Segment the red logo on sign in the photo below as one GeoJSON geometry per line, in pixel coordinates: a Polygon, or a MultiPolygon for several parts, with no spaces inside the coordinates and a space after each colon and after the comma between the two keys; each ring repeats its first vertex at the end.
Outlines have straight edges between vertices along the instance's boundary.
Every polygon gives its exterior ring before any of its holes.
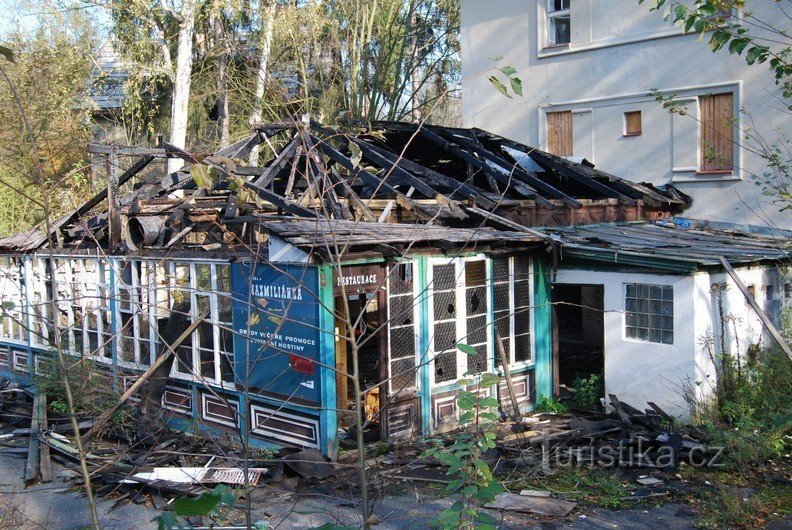
{"type": "Polygon", "coordinates": [[[311,360],[291,355],[290,358],[290,363],[294,371],[298,373],[306,374],[310,375],[314,374],[313,364],[311,360]]]}

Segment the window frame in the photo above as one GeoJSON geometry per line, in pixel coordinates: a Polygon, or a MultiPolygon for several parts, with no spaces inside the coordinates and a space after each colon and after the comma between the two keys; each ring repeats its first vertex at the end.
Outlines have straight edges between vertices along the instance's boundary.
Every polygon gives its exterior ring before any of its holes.
{"type": "MultiPolygon", "coordinates": [[[[495,296],[494,292],[496,283],[508,283],[509,299],[508,313],[509,317],[509,337],[502,337],[508,339],[509,347],[507,353],[510,371],[518,370],[535,365],[535,317],[534,260],[532,256],[527,256],[528,264],[529,304],[529,342],[530,348],[528,360],[516,361],[516,323],[515,278],[515,263],[516,255],[508,255],[508,282],[499,282],[494,278],[490,281],[493,303],[492,307],[493,315],[496,310],[494,303],[495,296]]],[[[498,353],[494,363],[499,371],[504,372],[498,353]]],[[[494,341],[497,341],[495,322],[493,322],[491,333],[494,341]]],[[[495,348],[499,347],[495,343],[495,348]]]]}
{"type": "Polygon", "coordinates": [[[633,137],[642,135],[642,125],[643,127],[642,110],[633,110],[631,111],[625,111],[623,114],[623,137],[633,137]],[[638,115],[638,129],[634,131],[629,131],[629,120],[628,115],[638,115]]]}
{"type": "Polygon", "coordinates": [[[544,45],[544,49],[569,47],[571,44],[571,0],[561,0],[567,3],[567,7],[560,9],[555,9],[554,0],[546,0],[545,7],[546,27],[544,45]],[[569,20],[569,41],[558,43],[555,38],[556,30],[555,24],[557,19],[563,19],[565,18],[569,20]]]}
{"type": "MultiPolygon", "coordinates": [[[[463,343],[467,344],[468,333],[467,328],[468,314],[465,293],[467,286],[465,275],[465,263],[472,261],[484,261],[485,267],[485,281],[484,285],[486,294],[491,291],[491,259],[483,254],[453,258],[432,258],[428,260],[427,275],[428,287],[427,292],[430,329],[428,342],[430,385],[431,389],[454,385],[460,379],[464,378],[468,370],[468,355],[456,348],[456,344],[463,343]],[[452,380],[436,382],[435,365],[437,355],[449,352],[453,350],[435,351],[435,331],[434,304],[435,299],[434,274],[434,266],[453,264],[455,268],[454,302],[456,306],[454,350],[456,354],[456,360],[457,374],[452,380]]],[[[492,369],[493,348],[492,333],[486,333],[487,366],[483,369],[481,373],[488,371],[492,369]]],[[[485,329],[491,330],[492,324],[492,303],[491,295],[487,294],[487,308],[485,312],[485,329]]]]}
{"type": "MultiPolygon", "coordinates": [[[[622,340],[645,344],[647,343],[661,346],[674,347],[676,339],[676,331],[675,308],[676,296],[673,284],[639,282],[623,282],[622,287],[623,312],[622,321],[622,340]],[[649,288],[656,287],[671,290],[671,315],[663,315],[662,312],[657,314],[660,318],[667,316],[671,316],[671,342],[663,342],[663,334],[669,331],[661,327],[657,330],[660,332],[660,341],[655,341],[648,338],[644,339],[628,335],[628,327],[632,327],[636,329],[644,327],[640,326],[628,326],[627,322],[629,312],[638,313],[634,310],[630,312],[627,308],[628,295],[627,297],[628,286],[644,286],[649,288]]],[[[651,328],[648,324],[645,328],[649,331],[657,328],[651,328]]],[[[646,298],[648,304],[652,298],[646,298]]],[[[661,294],[660,303],[664,301],[661,294]]],[[[652,314],[647,310],[646,315],[652,314]]],[[[639,299],[636,295],[635,300],[639,299]]]]}
{"type": "Polygon", "coordinates": [[[419,286],[416,280],[418,266],[417,262],[409,260],[392,263],[386,270],[387,314],[387,350],[388,372],[388,394],[391,395],[395,392],[408,392],[419,388],[419,378],[421,367],[421,355],[419,331],[420,313],[420,297],[419,286]],[[392,347],[392,330],[409,328],[413,335],[413,341],[415,370],[413,385],[403,388],[394,389],[393,384],[394,374],[392,369],[394,362],[410,358],[408,357],[394,357],[392,347]],[[412,300],[412,323],[393,325],[391,301],[394,297],[408,297],[412,300]],[[399,274],[400,267],[409,267],[411,279],[412,289],[410,293],[394,293],[391,287],[392,279],[392,274],[399,274]]]}
{"type": "MultiPolygon", "coordinates": [[[[695,96],[699,123],[697,135],[698,147],[698,157],[695,174],[699,176],[727,176],[735,174],[738,157],[738,143],[735,139],[735,134],[739,134],[740,126],[739,121],[740,117],[739,108],[736,104],[737,94],[735,90],[702,93],[695,96]],[[711,123],[706,123],[703,114],[703,103],[705,99],[727,95],[731,96],[731,115],[730,120],[731,138],[726,140],[731,148],[729,168],[705,169],[707,163],[705,141],[705,129],[713,129],[717,134],[719,126],[711,123]]],[[[721,116],[721,120],[726,118],[721,116]]]]}
{"type": "MultiPolygon", "coordinates": [[[[209,298],[210,313],[206,320],[212,327],[213,377],[203,376],[201,372],[200,349],[198,345],[200,326],[194,330],[191,336],[189,345],[192,362],[192,372],[177,371],[178,359],[174,361],[170,376],[177,379],[215,386],[226,389],[234,389],[235,385],[233,339],[232,335],[231,351],[226,352],[222,347],[220,326],[227,325],[233,334],[233,322],[221,322],[220,317],[220,296],[227,296],[230,302],[232,299],[230,262],[211,260],[179,259],[163,261],[163,266],[167,266],[168,292],[176,290],[185,291],[190,298],[190,318],[193,322],[200,314],[197,302],[198,297],[205,296],[209,298]],[[198,265],[206,265],[210,267],[210,285],[208,289],[198,287],[198,279],[196,271],[198,265]],[[176,266],[186,265],[188,270],[188,277],[186,285],[177,287],[176,278],[176,266]],[[217,271],[219,266],[228,267],[227,279],[229,291],[220,291],[220,276],[217,271]],[[230,359],[232,371],[230,381],[223,380],[222,365],[222,358],[224,354],[230,359]]],[[[233,309],[229,318],[233,319],[233,309]]]]}

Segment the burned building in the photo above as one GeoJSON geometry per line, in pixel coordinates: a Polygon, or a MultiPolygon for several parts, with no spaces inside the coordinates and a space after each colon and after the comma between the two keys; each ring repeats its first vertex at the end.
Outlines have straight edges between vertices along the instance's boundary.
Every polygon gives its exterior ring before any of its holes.
{"type": "Polygon", "coordinates": [[[49,233],[41,227],[0,240],[4,316],[0,341],[1,375],[22,380],[51,369],[55,341],[66,354],[87,359],[114,376],[121,392],[144,374],[150,381],[142,401],[154,401],[178,423],[242,432],[254,443],[314,447],[332,455],[339,427],[348,426],[357,405],[383,439],[453,428],[458,414],[454,393],[462,376],[509,370],[511,383],[479,390],[508,404],[512,392],[524,411],[554,390],[551,281],[564,250],[552,235],[530,227],[664,219],[685,209],[685,196],[601,173],[585,161],[569,161],[482,131],[387,123],[337,130],[304,120],[256,127],[254,133],[227,148],[209,155],[190,153],[166,144],[156,149],[91,144],[89,151],[107,161],[107,189],[52,224],[49,233]],[[159,166],[169,158],[183,158],[186,167],[169,175],[159,166]],[[268,155],[262,165],[249,166],[248,154],[256,145],[268,155]],[[349,375],[358,372],[363,394],[358,404],[349,375]]]}

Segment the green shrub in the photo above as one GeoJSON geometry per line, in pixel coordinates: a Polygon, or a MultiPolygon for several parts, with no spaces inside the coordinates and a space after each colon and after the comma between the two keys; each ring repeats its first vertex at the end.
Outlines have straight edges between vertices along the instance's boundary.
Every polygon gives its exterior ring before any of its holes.
{"type": "Polygon", "coordinates": [[[782,351],[768,349],[741,369],[738,378],[734,362],[724,364],[724,373],[731,374],[728,387],[721,386],[717,389],[714,403],[694,403],[694,418],[706,444],[725,447],[724,455],[730,464],[740,467],[746,467],[780,457],[791,449],[790,438],[792,434],[792,363],[782,351]]]}
{"type": "Polygon", "coordinates": [[[537,404],[536,409],[538,412],[549,413],[565,413],[568,409],[567,405],[557,398],[549,396],[542,396],[537,404]]]}
{"type": "Polygon", "coordinates": [[[579,375],[575,377],[572,385],[575,391],[572,402],[574,407],[587,410],[596,410],[602,407],[600,400],[604,393],[604,389],[601,374],[593,374],[586,378],[579,375]]]}

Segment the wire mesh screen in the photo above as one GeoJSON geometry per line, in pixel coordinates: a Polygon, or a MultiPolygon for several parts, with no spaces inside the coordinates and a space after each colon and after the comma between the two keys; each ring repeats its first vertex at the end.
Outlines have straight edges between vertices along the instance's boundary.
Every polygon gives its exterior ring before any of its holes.
{"type": "Polygon", "coordinates": [[[388,315],[389,365],[390,389],[391,393],[406,389],[415,387],[415,378],[417,362],[416,349],[416,337],[414,327],[414,307],[416,302],[413,292],[413,263],[401,263],[391,266],[388,273],[388,315]]]}
{"type": "Polygon", "coordinates": [[[457,355],[456,351],[451,351],[437,355],[435,356],[435,381],[438,382],[454,381],[457,377],[457,355]]]}

